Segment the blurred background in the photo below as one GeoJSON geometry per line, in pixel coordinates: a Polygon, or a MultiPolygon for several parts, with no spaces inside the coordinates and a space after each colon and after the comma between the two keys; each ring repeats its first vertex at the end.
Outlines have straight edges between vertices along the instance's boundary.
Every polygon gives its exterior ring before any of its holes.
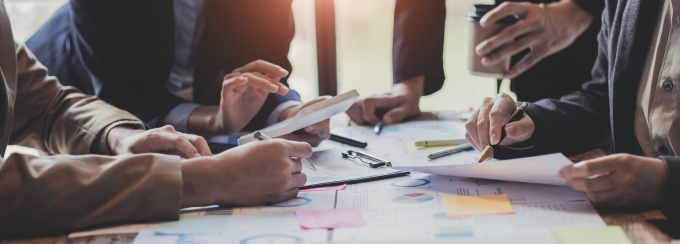
{"type": "MultiPolygon", "coordinates": [[[[394,6],[394,0],[335,0],[337,35],[337,54],[338,94],[356,88],[364,97],[388,91],[392,84],[392,41],[394,6]]],[[[442,90],[421,100],[421,107],[424,111],[441,110],[463,111],[478,107],[484,97],[495,95],[495,80],[491,78],[476,77],[469,74],[467,70],[467,57],[469,49],[468,36],[468,23],[465,16],[473,4],[494,1],[466,0],[447,0],[447,13],[444,57],[445,71],[447,79],[442,90]]],[[[294,0],[293,7],[296,24],[296,35],[291,46],[289,57],[293,64],[294,70],[289,81],[292,88],[301,93],[304,102],[318,96],[318,76],[317,69],[314,0],[294,0]]],[[[15,37],[19,41],[25,41],[61,6],[68,0],[4,0],[11,19],[15,37]]],[[[508,91],[508,85],[506,81],[501,90],[508,91]]]]}

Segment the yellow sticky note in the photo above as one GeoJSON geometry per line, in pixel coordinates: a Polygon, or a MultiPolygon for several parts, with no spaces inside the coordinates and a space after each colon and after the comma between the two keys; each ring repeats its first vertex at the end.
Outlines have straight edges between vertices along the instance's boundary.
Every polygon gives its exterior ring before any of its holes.
{"type": "Polygon", "coordinates": [[[444,200],[445,209],[448,216],[456,217],[463,216],[493,214],[509,214],[514,213],[512,206],[506,194],[502,194],[500,195],[478,196],[453,196],[445,197],[444,200]]]}
{"type": "Polygon", "coordinates": [[[551,230],[554,239],[557,244],[591,244],[589,243],[598,244],[604,243],[621,244],[630,244],[630,243],[623,230],[620,226],[608,226],[604,227],[589,227],[567,228],[560,228],[551,230]]]}

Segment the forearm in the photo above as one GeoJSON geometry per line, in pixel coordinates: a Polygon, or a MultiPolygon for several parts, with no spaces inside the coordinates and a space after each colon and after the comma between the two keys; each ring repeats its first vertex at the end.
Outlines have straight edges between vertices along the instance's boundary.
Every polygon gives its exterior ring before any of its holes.
{"type": "Polygon", "coordinates": [[[151,154],[119,156],[115,157],[93,156],[71,156],[35,157],[18,154],[13,154],[0,165],[0,193],[0,237],[14,237],[61,234],[70,231],[105,224],[127,223],[143,221],[176,219],[179,213],[181,193],[180,157],[151,154]]]}
{"type": "Polygon", "coordinates": [[[219,112],[219,106],[202,106],[197,108],[190,114],[187,126],[189,133],[208,137],[211,136],[224,135],[240,131],[241,128],[231,128],[227,125],[223,125],[218,121],[217,115],[219,112]]]}

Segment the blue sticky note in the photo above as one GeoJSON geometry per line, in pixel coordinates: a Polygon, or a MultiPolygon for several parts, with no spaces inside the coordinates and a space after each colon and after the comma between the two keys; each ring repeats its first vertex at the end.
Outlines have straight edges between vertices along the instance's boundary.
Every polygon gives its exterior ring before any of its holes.
{"type": "Polygon", "coordinates": [[[160,225],[156,230],[157,234],[169,235],[188,234],[219,234],[225,230],[229,216],[206,215],[204,216],[193,216],[183,217],[178,221],[160,225]]]}

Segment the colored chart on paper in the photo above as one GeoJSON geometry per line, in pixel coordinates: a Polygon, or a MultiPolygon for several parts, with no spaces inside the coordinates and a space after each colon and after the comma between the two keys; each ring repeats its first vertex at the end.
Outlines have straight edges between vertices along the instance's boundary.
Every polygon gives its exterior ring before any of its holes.
{"type": "Polygon", "coordinates": [[[443,227],[440,227],[435,233],[435,237],[439,239],[444,238],[451,238],[468,237],[472,237],[474,236],[472,228],[468,226],[447,226],[443,227]]]}
{"type": "Polygon", "coordinates": [[[423,203],[428,202],[434,199],[432,196],[421,193],[414,193],[410,194],[407,194],[393,198],[392,201],[396,203],[403,204],[412,204],[423,203]]]}
{"type": "Polygon", "coordinates": [[[449,216],[445,213],[447,212],[442,212],[432,215],[432,218],[439,220],[454,221],[459,221],[471,218],[471,216],[449,216]]]}
{"type": "Polygon", "coordinates": [[[427,185],[431,183],[431,181],[430,180],[422,179],[406,179],[397,181],[391,183],[392,186],[399,187],[415,187],[427,185]]]}
{"type": "Polygon", "coordinates": [[[274,234],[272,235],[261,235],[249,237],[244,239],[239,242],[241,244],[246,244],[267,243],[272,243],[293,244],[304,243],[303,239],[295,236],[290,235],[278,234],[274,234]]]}
{"type": "Polygon", "coordinates": [[[312,202],[312,200],[308,198],[304,197],[299,197],[299,196],[289,200],[279,203],[269,205],[269,206],[276,207],[295,207],[299,206],[306,205],[312,202]]]}

